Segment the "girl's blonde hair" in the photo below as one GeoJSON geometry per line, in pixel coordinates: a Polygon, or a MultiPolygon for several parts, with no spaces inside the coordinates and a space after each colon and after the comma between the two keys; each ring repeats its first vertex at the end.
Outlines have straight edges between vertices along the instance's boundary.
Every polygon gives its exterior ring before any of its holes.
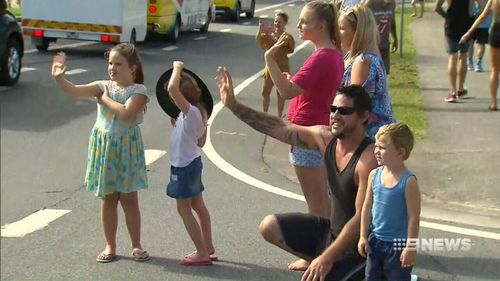
{"type": "Polygon", "coordinates": [[[312,10],[315,15],[316,19],[318,19],[325,22],[325,24],[329,32],[330,38],[336,47],[336,48],[340,49],[340,33],[338,21],[338,13],[336,5],[332,2],[327,2],[323,0],[313,0],[304,6],[312,10]]]}
{"type": "Polygon", "coordinates": [[[401,122],[397,122],[380,127],[375,137],[376,140],[379,140],[381,136],[386,136],[390,139],[392,144],[398,149],[402,148],[405,149],[405,154],[403,157],[406,161],[409,157],[414,145],[414,138],[413,134],[410,129],[406,124],[401,122]]]}
{"type": "Polygon", "coordinates": [[[129,66],[135,66],[135,70],[133,74],[134,76],[134,83],[140,84],[144,84],[144,77],[142,65],[140,56],[134,44],[128,43],[121,43],[108,50],[105,54],[105,59],[109,59],[110,52],[114,51],[118,53],[126,59],[129,66]]]}
{"type": "Polygon", "coordinates": [[[351,57],[361,51],[372,50],[378,48],[379,37],[379,33],[376,21],[372,12],[369,8],[364,5],[356,5],[342,12],[340,16],[340,20],[346,19],[351,25],[355,31],[351,45],[350,49],[351,57]]]}

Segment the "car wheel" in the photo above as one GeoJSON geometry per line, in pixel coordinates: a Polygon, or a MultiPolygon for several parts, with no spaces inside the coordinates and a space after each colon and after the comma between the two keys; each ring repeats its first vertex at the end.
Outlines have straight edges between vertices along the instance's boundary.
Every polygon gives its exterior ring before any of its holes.
{"type": "Polygon", "coordinates": [[[210,23],[212,19],[211,20],[212,13],[210,8],[208,11],[208,13],[206,23],[200,28],[200,32],[203,33],[203,34],[208,32],[209,26],[210,23]]]}
{"type": "Polygon", "coordinates": [[[167,36],[170,41],[173,42],[177,42],[178,38],[179,38],[181,21],[180,16],[177,16],[175,24],[171,31],[169,32],[167,36]]]}
{"type": "Polygon", "coordinates": [[[237,2],[235,10],[232,16],[232,20],[235,22],[239,22],[240,20],[241,7],[239,2],[237,2]]]}
{"type": "Polygon", "coordinates": [[[22,59],[21,49],[19,43],[15,40],[11,38],[7,43],[7,56],[2,65],[0,75],[0,84],[6,86],[10,86],[16,84],[20,76],[21,71],[22,59]]]}
{"type": "Polygon", "coordinates": [[[254,17],[255,9],[255,0],[252,0],[251,4],[251,8],[249,12],[246,12],[246,17],[248,18],[252,18],[254,17]]]}
{"type": "Polygon", "coordinates": [[[40,43],[36,45],[36,49],[40,51],[47,51],[50,44],[50,39],[48,38],[43,38],[41,43],[40,43]]]}

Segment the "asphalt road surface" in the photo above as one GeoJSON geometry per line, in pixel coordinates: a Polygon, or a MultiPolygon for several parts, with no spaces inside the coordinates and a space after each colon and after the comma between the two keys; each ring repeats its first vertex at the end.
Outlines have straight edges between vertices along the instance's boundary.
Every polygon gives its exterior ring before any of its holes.
{"type": "MultiPolygon", "coordinates": [[[[165,195],[165,187],[169,177],[168,144],[171,127],[169,120],[153,97],[141,128],[150,163],[148,167],[149,190],[139,192],[142,217],[142,244],[153,256],[150,262],[138,263],[131,258],[127,231],[121,211],[118,233],[118,261],[108,264],[96,264],[95,257],[105,246],[99,218],[99,200],[85,190],[83,184],[86,162],[88,136],[96,115],[96,104],[91,101],[74,101],[57,88],[50,75],[51,57],[58,51],[65,51],[68,57],[68,79],[75,83],[85,83],[107,77],[103,53],[109,46],[101,44],[62,40],[44,53],[35,51],[28,41],[23,64],[23,73],[17,86],[10,88],[0,88],[1,160],[1,215],[2,235],[7,226],[43,209],[67,210],[65,214],[41,228],[22,237],[1,237],[1,280],[295,280],[299,280],[301,273],[287,271],[286,266],[294,257],[266,243],[258,233],[259,222],[267,214],[285,212],[306,212],[307,208],[300,196],[300,187],[265,161],[263,155],[266,139],[239,121],[226,108],[216,112],[210,124],[210,149],[203,157],[204,165],[205,200],[212,217],[214,244],[221,261],[210,267],[184,267],[179,265],[180,259],[194,248],[176,211],[175,201],[165,195]],[[254,187],[263,183],[279,189],[274,193],[254,187]],[[242,173],[248,177],[242,180],[242,173]]],[[[287,29],[295,37],[298,49],[290,60],[294,73],[313,50],[298,38],[295,26],[304,1],[286,2],[275,0],[258,1],[255,19],[244,19],[238,24],[220,20],[211,24],[207,35],[195,31],[182,34],[175,46],[161,38],[154,38],[138,45],[144,67],[146,87],[154,94],[157,78],[177,60],[182,60],[207,83],[217,104],[219,100],[214,79],[216,67],[222,65],[228,67],[238,88],[238,99],[259,110],[261,81],[259,74],[263,67],[263,53],[254,39],[259,17],[273,16],[276,9],[285,10],[291,16],[287,29]]],[[[432,249],[421,253],[414,271],[421,280],[499,280],[498,258],[499,240],[422,227],[421,237],[471,239],[471,249],[446,250],[432,249]]],[[[275,112],[275,99],[273,93],[270,111],[275,112]]],[[[286,151],[273,157],[288,157],[286,151]]]]}

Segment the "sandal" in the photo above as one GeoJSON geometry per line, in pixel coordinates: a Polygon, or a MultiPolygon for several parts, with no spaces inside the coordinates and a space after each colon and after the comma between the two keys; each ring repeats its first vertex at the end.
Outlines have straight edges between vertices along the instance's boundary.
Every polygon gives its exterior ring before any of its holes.
{"type": "MultiPolygon", "coordinates": [[[[215,253],[214,251],[213,253],[208,254],[210,255],[211,262],[212,261],[218,261],[218,257],[215,253]]],[[[198,252],[196,250],[194,251],[189,254],[185,256],[185,258],[189,258],[193,256],[198,252]]]]}
{"type": "Polygon", "coordinates": [[[131,254],[136,262],[142,262],[150,260],[150,257],[148,252],[138,248],[137,248],[133,250],[131,254]]]}
{"type": "Polygon", "coordinates": [[[195,259],[193,255],[192,255],[185,257],[180,264],[184,266],[209,266],[213,265],[213,263],[210,257],[209,257],[205,259],[195,259]]]}
{"type": "Polygon", "coordinates": [[[105,252],[101,252],[96,258],[96,261],[100,263],[108,263],[114,261],[116,256],[115,254],[106,254],[105,252]]]}
{"type": "Polygon", "coordinates": [[[488,110],[493,111],[497,111],[498,110],[497,106],[490,105],[488,108],[488,110]]]}

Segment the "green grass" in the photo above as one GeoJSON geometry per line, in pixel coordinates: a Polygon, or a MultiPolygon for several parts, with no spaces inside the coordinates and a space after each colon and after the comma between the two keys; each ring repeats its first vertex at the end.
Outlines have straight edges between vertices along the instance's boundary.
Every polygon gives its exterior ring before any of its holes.
{"type": "MultiPolygon", "coordinates": [[[[403,44],[403,55],[401,58],[399,49],[396,53],[391,54],[391,73],[389,76],[389,87],[393,103],[393,110],[398,121],[405,122],[412,130],[415,136],[416,140],[422,140],[425,136],[427,128],[427,121],[422,108],[422,96],[419,84],[419,76],[416,61],[416,54],[413,42],[411,23],[414,18],[409,16],[414,12],[411,7],[405,9],[404,19],[403,44]]],[[[400,9],[398,8],[396,14],[396,24],[398,31],[398,39],[401,40],[400,35],[400,30],[401,26],[400,21],[400,9]]]]}
{"type": "Polygon", "coordinates": [[[21,16],[22,10],[21,8],[8,8],[9,11],[16,16],[21,16]]]}

